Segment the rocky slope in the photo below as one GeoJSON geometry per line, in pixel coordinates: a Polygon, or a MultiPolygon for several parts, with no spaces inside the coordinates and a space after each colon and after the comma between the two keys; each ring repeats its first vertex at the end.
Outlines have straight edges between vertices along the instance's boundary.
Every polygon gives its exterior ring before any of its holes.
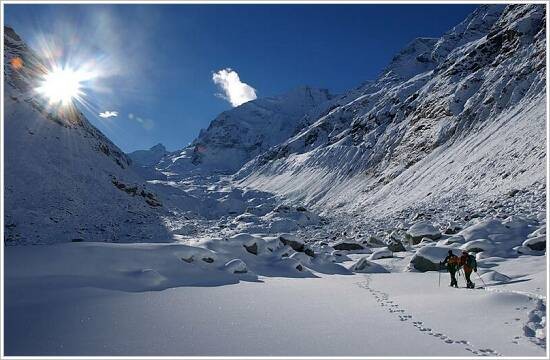
{"type": "Polygon", "coordinates": [[[292,137],[249,162],[235,176],[243,186],[271,192],[289,199],[314,204],[329,213],[336,207],[345,212],[369,212],[369,216],[376,217],[411,208],[477,207],[483,199],[495,199],[516,188],[538,193],[535,208],[544,209],[544,194],[546,151],[545,123],[546,119],[545,66],[545,10],[543,5],[512,5],[507,7],[493,5],[479,7],[474,13],[439,39],[416,39],[397,55],[376,81],[366,83],[347,96],[348,102],[337,106],[292,137]]]}
{"type": "Polygon", "coordinates": [[[328,101],[332,96],[325,90],[316,89],[309,87],[301,87],[280,96],[254,100],[223,113],[213,120],[208,129],[202,131],[199,136],[189,147],[165,157],[156,167],[170,173],[188,175],[193,173],[200,174],[226,173],[231,174],[239,170],[244,163],[275,145],[287,139],[307,123],[309,112],[328,101]]]}
{"type": "Polygon", "coordinates": [[[111,242],[170,241],[160,216],[164,212],[160,199],[145,186],[142,179],[131,170],[129,158],[86,119],[75,106],[52,108],[35,91],[37,81],[46,70],[42,60],[30,49],[12,29],[6,27],[4,39],[4,61],[6,65],[4,80],[4,118],[5,144],[4,171],[5,177],[4,200],[5,241],[6,245],[49,243],[73,241],[107,241],[111,242]]]}

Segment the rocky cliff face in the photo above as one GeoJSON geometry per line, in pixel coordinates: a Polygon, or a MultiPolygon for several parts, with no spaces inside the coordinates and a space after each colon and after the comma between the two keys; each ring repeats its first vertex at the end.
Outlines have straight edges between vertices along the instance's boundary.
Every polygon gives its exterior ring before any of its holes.
{"type": "Polygon", "coordinates": [[[337,106],[286,141],[272,148],[245,165],[236,176],[244,185],[274,192],[289,198],[335,207],[348,206],[361,208],[379,206],[386,209],[410,206],[421,201],[428,203],[451,197],[465,197],[474,193],[483,196],[495,196],[515,187],[527,187],[544,182],[545,140],[545,70],[545,8],[540,5],[513,5],[509,6],[482,6],[460,24],[438,39],[417,39],[400,52],[377,80],[365,84],[348,96],[349,102],[337,106]]]}
{"type": "Polygon", "coordinates": [[[165,158],[157,167],[165,171],[184,175],[192,173],[202,174],[223,173],[231,174],[239,170],[241,166],[249,160],[287,139],[307,124],[310,112],[331,99],[331,95],[325,90],[316,89],[309,87],[302,87],[280,96],[254,100],[219,115],[199,136],[190,146],[165,158]]]}

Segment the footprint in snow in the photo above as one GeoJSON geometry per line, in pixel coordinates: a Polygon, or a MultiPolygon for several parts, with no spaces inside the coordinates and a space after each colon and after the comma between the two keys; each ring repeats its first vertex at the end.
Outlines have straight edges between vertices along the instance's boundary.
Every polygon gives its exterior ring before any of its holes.
{"type": "MultiPolygon", "coordinates": [[[[494,350],[488,348],[475,350],[471,348],[472,344],[466,340],[456,340],[452,339],[440,332],[434,332],[430,327],[424,327],[422,321],[413,321],[412,324],[421,332],[437,338],[448,344],[467,345],[464,349],[475,355],[484,356],[500,356],[500,354],[494,350]]],[[[395,304],[394,301],[389,300],[389,295],[380,291],[370,288],[368,279],[367,282],[356,284],[362,288],[369,290],[381,307],[387,308],[387,311],[391,313],[398,312],[402,313],[406,310],[401,309],[398,304],[395,304]]],[[[399,320],[403,322],[412,318],[412,315],[398,315],[399,320]]],[[[521,310],[520,308],[516,308],[516,310],[521,310]]],[[[521,319],[517,319],[518,322],[521,319]]]]}

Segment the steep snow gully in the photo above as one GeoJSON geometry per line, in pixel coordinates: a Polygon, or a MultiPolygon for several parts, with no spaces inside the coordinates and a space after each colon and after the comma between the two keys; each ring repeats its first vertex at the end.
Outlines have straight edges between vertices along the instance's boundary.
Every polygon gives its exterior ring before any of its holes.
{"type": "Polygon", "coordinates": [[[4,28],[4,62],[22,58],[25,68],[6,67],[4,115],[5,145],[4,309],[5,355],[175,355],[538,356],[547,355],[546,154],[546,6],[528,5],[484,5],[438,39],[416,38],[394,57],[378,78],[339,96],[306,85],[279,96],[254,100],[219,115],[189,147],[170,153],[162,144],[126,155],[74,108],[70,113],[50,113],[32,91],[42,61],[11,28],[4,28]],[[450,251],[457,255],[467,252],[475,256],[479,272],[472,274],[477,289],[467,289],[461,272],[458,289],[448,287],[450,279],[439,263],[450,251]]]}

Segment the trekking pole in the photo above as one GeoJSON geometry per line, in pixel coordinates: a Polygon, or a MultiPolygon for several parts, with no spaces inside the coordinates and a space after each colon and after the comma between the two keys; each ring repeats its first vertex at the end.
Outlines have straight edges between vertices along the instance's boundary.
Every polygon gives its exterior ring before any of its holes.
{"type": "Polygon", "coordinates": [[[477,272],[477,271],[475,272],[478,277],[482,282],[484,286],[485,289],[487,286],[482,278],[477,272]]]}

